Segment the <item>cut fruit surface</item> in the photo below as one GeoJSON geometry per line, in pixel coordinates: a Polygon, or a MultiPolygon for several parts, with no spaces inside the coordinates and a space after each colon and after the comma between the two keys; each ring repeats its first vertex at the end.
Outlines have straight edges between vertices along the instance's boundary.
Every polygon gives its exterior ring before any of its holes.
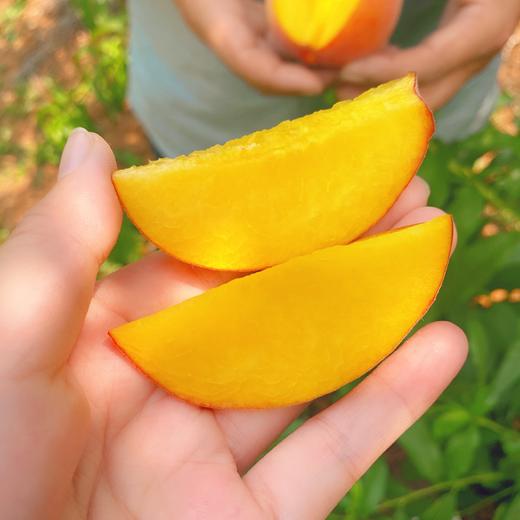
{"type": "Polygon", "coordinates": [[[364,374],[392,352],[431,305],[441,285],[448,262],[452,240],[452,221],[450,216],[442,216],[429,222],[386,233],[344,246],[336,246],[293,259],[281,265],[238,279],[163,311],[119,327],[110,332],[114,341],[138,367],[167,390],[193,403],[215,408],[232,407],[258,408],[284,406],[307,401],[332,391],[364,374]]]}
{"type": "Polygon", "coordinates": [[[127,214],[144,235],[166,252],[188,263],[219,270],[254,271],[321,248],[352,241],[374,224],[386,213],[414,175],[424,156],[434,129],[431,113],[417,94],[413,75],[366,92],[354,101],[338,103],[334,107],[209,149],[173,159],[164,159],[142,166],[114,172],[113,182],[127,214]]]}
{"type": "Polygon", "coordinates": [[[276,19],[281,23],[281,27],[295,44],[314,49],[321,49],[331,42],[357,10],[363,0],[301,0],[297,2],[293,0],[273,0],[273,8],[276,19]]]}
{"type": "Polygon", "coordinates": [[[280,45],[282,51],[289,53],[309,64],[316,64],[331,67],[338,67],[379,50],[387,44],[397,24],[402,7],[403,0],[267,0],[267,10],[273,34],[280,45]]]}

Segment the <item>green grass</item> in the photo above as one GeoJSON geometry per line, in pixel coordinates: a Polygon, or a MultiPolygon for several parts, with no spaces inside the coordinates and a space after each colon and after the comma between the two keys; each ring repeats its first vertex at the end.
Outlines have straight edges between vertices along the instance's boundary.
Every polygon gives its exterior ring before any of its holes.
{"type": "Polygon", "coordinates": [[[17,20],[20,15],[26,4],[26,0],[15,0],[0,12],[0,27],[2,27],[3,36],[7,42],[11,43],[15,40],[16,36],[16,32],[14,27],[17,20]]]}
{"type": "MultiPolygon", "coordinates": [[[[514,520],[520,517],[520,391],[520,304],[506,302],[484,309],[474,303],[473,298],[497,288],[514,289],[520,285],[520,139],[501,134],[490,125],[478,134],[462,142],[448,145],[435,140],[420,173],[431,184],[431,203],[453,214],[458,226],[459,244],[448,273],[446,283],[436,303],[424,322],[441,319],[454,321],[465,329],[470,338],[470,358],[459,377],[419,423],[404,435],[398,444],[406,455],[397,478],[383,456],[331,513],[330,519],[408,519],[416,516],[426,520],[449,520],[458,513],[469,519],[484,510],[497,520],[514,520]],[[488,150],[496,151],[496,157],[488,167],[478,174],[473,171],[473,163],[488,150]],[[493,222],[503,230],[500,234],[485,239],[480,232],[487,222],[493,222]],[[484,217],[486,207],[491,208],[492,217],[484,217]]],[[[117,115],[123,107],[126,82],[126,16],[119,3],[99,0],[75,0],[74,5],[91,38],[77,57],[79,83],[70,90],[49,79],[50,103],[36,108],[39,127],[44,138],[36,151],[38,163],[57,162],[68,133],[76,125],[96,130],[96,123],[89,115],[85,100],[92,92],[111,116],[117,115]],[[80,62],[86,53],[93,65],[82,69],[80,62]]],[[[143,255],[143,240],[126,218],[120,238],[103,270],[103,276],[143,255]]],[[[121,165],[138,164],[142,159],[125,150],[116,152],[121,165]]],[[[8,137],[0,135],[0,150],[10,146],[8,137]]],[[[13,3],[16,12],[24,2],[13,3]]],[[[21,92],[20,97],[27,100],[28,93],[21,92]]],[[[7,235],[0,229],[0,241],[7,235]]],[[[11,28],[14,14],[8,15],[11,28]]]]}

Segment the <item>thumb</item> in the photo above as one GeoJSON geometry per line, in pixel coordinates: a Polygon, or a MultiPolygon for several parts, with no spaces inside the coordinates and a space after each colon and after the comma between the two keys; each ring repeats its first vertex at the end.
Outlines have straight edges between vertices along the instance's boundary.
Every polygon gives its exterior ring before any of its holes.
{"type": "Polygon", "coordinates": [[[98,269],[107,256],[116,240],[121,220],[121,210],[111,182],[111,174],[116,167],[115,159],[107,143],[99,136],[78,128],[70,135],[62,157],[57,184],[42,201],[30,211],[0,251],[0,343],[2,347],[2,357],[0,363],[0,375],[24,375],[57,370],[65,363],[81,329],[92,295],[98,269]]]}

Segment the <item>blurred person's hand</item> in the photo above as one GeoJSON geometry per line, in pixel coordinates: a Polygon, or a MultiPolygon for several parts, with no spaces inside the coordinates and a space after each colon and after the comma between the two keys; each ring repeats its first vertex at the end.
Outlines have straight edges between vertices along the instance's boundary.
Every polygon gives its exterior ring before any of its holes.
{"type": "Polygon", "coordinates": [[[190,27],[217,55],[231,70],[251,85],[263,92],[273,94],[291,94],[314,95],[322,92],[334,75],[325,71],[317,71],[298,63],[287,61],[276,52],[269,41],[269,31],[264,4],[255,0],[174,0],[190,27]]]}
{"type": "Polygon", "coordinates": [[[431,108],[436,110],[448,102],[469,80],[486,66],[500,51],[514,30],[520,18],[520,0],[449,0],[444,14],[438,29],[417,46],[405,49],[400,49],[390,46],[378,53],[352,63],[346,66],[341,73],[342,84],[337,90],[339,99],[349,99],[369,88],[404,75],[409,72],[417,72],[421,93],[431,108]]]}
{"type": "MultiPolygon", "coordinates": [[[[116,162],[108,146],[99,136],[77,129],[70,138],[62,158],[58,182],[52,191],[30,212],[0,250],[0,498],[2,519],[28,519],[89,518],[93,519],[226,518],[255,519],[290,518],[323,518],[378,456],[428,408],[458,372],[466,356],[466,337],[450,323],[432,323],[417,333],[346,396],[303,425],[258,462],[254,463],[304,407],[266,410],[209,410],[188,404],[166,393],[140,372],[113,345],[106,332],[111,328],[154,312],[229,280],[233,275],[196,269],[157,252],[95,284],[97,271],[116,241],[121,221],[121,209],[110,178],[116,162]]],[[[425,182],[416,178],[373,232],[431,219],[440,211],[424,207],[429,193],[425,182]]]]}

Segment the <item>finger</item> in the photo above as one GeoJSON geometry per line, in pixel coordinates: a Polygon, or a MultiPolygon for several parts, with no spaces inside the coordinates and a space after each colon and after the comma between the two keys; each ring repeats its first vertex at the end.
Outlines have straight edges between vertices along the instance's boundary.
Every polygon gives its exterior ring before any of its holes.
{"type": "Polygon", "coordinates": [[[268,30],[268,26],[266,12],[265,8],[263,4],[254,0],[247,0],[245,7],[244,14],[248,22],[252,28],[255,33],[260,34],[265,34],[268,30]]]}
{"type": "Polygon", "coordinates": [[[351,487],[389,446],[421,416],[453,379],[464,363],[467,353],[467,341],[462,331],[450,323],[434,323],[424,328],[409,340],[348,395],[307,422],[256,464],[245,477],[245,481],[259,502],[276,517],[305,519],[324,518],[351,487]]]}
{"type": "Polygon", "coordinates": [[[342,78],[349,83],[358,84],[379,84],[405,75],[410,72],[416,72],[421,82],[431,82],[461,67],[485,57],[489,58],[499,52],[514,28],[514,24],[509,29],[509,20],[505,20],[502,11],[492,6],[484,13],[482,7],[469,1],[466,6],[460,9],[453,18],[418,45],[407,49],[398,50],[394,47],[390,47],[378,53],[348,65],[342,70],[342,78]]]}
{"type": "Polygon", "coordinates": [[[225,437],[238,469],[241,474],[246,472],[255,461],[284,431],[303,411],[308,405],[298,405],[290,407],[260,410],[215,410],[214,415],[225,437]]]}
{"type": "MultiPolygon", "coordinates": [[[[184,264],[161,253],[156,253],[111,275],[100,282],[94,300],[99,302],[121,319],[112,325],[118,325],[125,321],[131,321],[173,305],[232,279],[235,275],[231,273],[222,273],[200,269],[184,264]]],[[[297,406],[273,410],[220,410],[214,412],[236,461],[239,471],[244,471],[256,460],[301,412],[305,406],[297,406]]],[[[395,223],[395,228],[426,221],[444,213],[434,208],[416,208],[395,223]]],[[[411,187],[416,194],[416,202],[425,197],[427,191],[424,184],[417,182],[411,187]]]]}
{"type": "Polygon", "coordinates": [[[79,129],[72,134],[63,153],[58,182],[48,195],[29,212],[0,252],[0,344],[2,348],[0,370],[13,376],[43,371],[55,372],[65,362],[78,335],[93,292],[98,267],[108,254],[116,239],[120,224],[121,210],[111,182],[110,174],[115,168],[114,157],[107,144],[98,136],[79,129]]]}
{"type": "Polygon", "coordinates": [[[254,24],[248,23],[248,18],[240,12],[235,11],[226,17],[219,16],[212,21],[210,28],[206,32],[206,38],[209,44],[227,65],[236,73],[253,86],[267,93],[315,95],[322,92],[327,84],[327,78],[302,65],[285,61],[278,55],[268,43],[267,38],[263,33],[254,32],[257,28],[254,24]]]}
{"type": "Polygon", "coordinates": [[[463,67],[435,81],[428,83],[420,82],[419,89],[421,96],[433,112],[436,111],[448,103],[459,91],[467,82],[471,78],[479,72],[489,63],[489,58],[484,60],[476,61],[465,67],[463,67]]]}
{"type": "Polygon", "coordinates": [[[392,207],[383,218],[366,233],[367,236],[386,231],[392,228],[399,220],[412,211],[426,205],[430,192],[429,186],[425,180],[419,177],[414,177],[410,183],[405,189],[392,207]]]}
{"type": "Polygon", "coordinates": [[[181,302],[228,281],[239,275],[232,272],[223,272],[208,270],[190,265],[168,256],[161,252],[157,252],[149,255],[137,262],[129,265],[103,279],[96,288],[94,300],[111,310],[125,321],[131,321],[153,313],[181,302]]]}
{"type": "Polygon", "coordinates": [[[192,0],[178,3],[184,18],[194,31],[207,43],[229,68],[251,85],[265,93],[314,95],[322,92],[331,81],[338,75],[329,71],[314,71],[302,65],[283,60],[269,44],[269,35],[267,31],[265,8],[252,0],[246,2],[230,1],[214,2],[206,0],[192,0]]]}
{"type": "MultiPolygon", "coordinates": [[[[409,213],[400,219],[393,227],[396,229],[429,221],[444,214],[443,210],[433,207],[423,207],[414,209],[409,213]]],[[[457,245],[457,231],[455,221],[453,224],[452,247],[452,254],[457,245]]]]}
{"type": "Polygon", "coordinates": [[[371,85],[355,85],[346,83],[342,83],[339,87],[336,88],[336,95],[339,100],[349,100],[353,99],[357,97],[370,88],[371,88],[371,85]]]}
{"type": "MultiPolygon", "coordinates": [[[[449,102],[467,82],[471,78],[480,72],[489,62],[490,58],[477,60],[464,67],[461,67],[445,76],[441,77],[429,82],[425,81],[423,75],[419,81],[419,91],[421,96],[432,111],[436,111],[449,102]]],[[[352,99],[374,86],[370,84],[356,85],[350,83],[346,83],[338,87],[336,91],[339,100],[352,99]]]]}
{"type": "Polygon", "coordinates": [[[244,40],[229,41],[221,53],[222,58],[234,71],[252,85],[265,93],[282,94],[292,94],[315,95],[321,93],[327,85],[330,79],[325,75],[314,72],[302,65],[285,61],[279,56],[267,45],[257,40],[244,40]]]}

